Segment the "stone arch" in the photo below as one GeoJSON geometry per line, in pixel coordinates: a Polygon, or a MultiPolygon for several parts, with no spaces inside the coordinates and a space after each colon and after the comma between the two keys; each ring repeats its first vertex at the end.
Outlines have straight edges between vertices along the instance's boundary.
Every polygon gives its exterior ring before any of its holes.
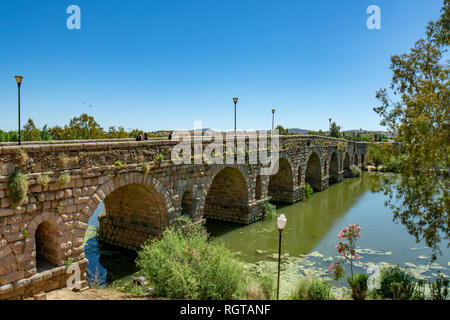
{"type": "Polygon", "coordinates": [[[359,161],[358,156],[356,153],[354,156],[354,165],[359,166],[359,161]]]}
{"type": "Polygon", "coordinates": [[[348,153],[345,153],[344,159],[343,162],[344,177],[346,178],[348,177],[352,177],[352,175],[350,169],[350,157],[348,153]]]}
{"type": "Polygon", "coordinates": [[[337,183],[339,180],[339,164],[338,157],[336,153],[337,152],[333,152],[330,158],[329,173],[329,184],[337,183]]]}
{"type": "Polygon", "coordinates": [[[361,153],[361,166],[364,167],[365,167],[365,154],[363,153],[361,153]]]}
{"type": "Polygon", "coordinates": [[[268,193],[272,201],[276,202],[289,203],[293,203],[294,179],[293,173],[292,166],[288,159],[284,158],[279,158],[279,167],[278,172],[274,175],[270,176],[269,180],[268,193]]]}
{"type": "Polygon", "coordinates": [[[315,191],[321,191],[322,189],[322,174],[320,158],[316,152],[312,152],[308,160],[305,175],[305,183],[308,183],[314,190],[315,191]]]}
{"type": "MultiPolygon", "coordinates": [[[[99,237],[102,241],[130,249],[137,249],[146,241],[151,237],[160,235],[165,227],[170,224],[170,216],[175,210],[172,199],[169,193],[162,183],[155,177],[138,172],[129,172],[107,180],[97,188],[96,192],[91,196],[87,206],[82,210],[89,218],[102,200],[105,204],[105,212],[99,216],[99,237]]],[[[81,226],[85,230],[88,224],[81,226]]]]}
{"type": "Polygon", "coordinates": [[[248,219],[249,209],[248,203],[249,197],[249,189],[247,186],[247,182],[239,168],[228,166],[227,167],[223,167],[211,178],[211,182],[207,187],[204,203],[203,216],[208,219],[247,223],[248,219]]]}

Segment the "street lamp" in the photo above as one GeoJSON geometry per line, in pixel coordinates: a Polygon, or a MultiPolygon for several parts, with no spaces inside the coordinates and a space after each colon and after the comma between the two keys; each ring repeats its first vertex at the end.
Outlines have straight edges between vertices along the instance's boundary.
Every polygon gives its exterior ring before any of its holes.
{"type": "Polygon", "coordinates": [[[274,117],[275,109],[272,109],[272,134],[274,131],[274,117]]]}
{"type": "Polygon", "coordinates": [[[277,219],[277,227],[279,231],[279,241],[278,260],[278,270],[277,289],[277,300],[279,300],[279,288],[280,274],[281,254],[281,244],[282,232],[286,225],[287,220],[283,212],[277,219]]]}
{"type": "Polygon", "coordinates": [[[19,145],[21,145],[21,130],[20,113],[20,89],[23,78],[23,76],[15,76],[15,78],[18,88],[18,129],[19,145]]]}
{"type": "Polygon", "coordinates": [[[234,106],[234,130],[236,134],[236,105],[238,101],[238,98],[236,97],[233,98],[234,106]]]}

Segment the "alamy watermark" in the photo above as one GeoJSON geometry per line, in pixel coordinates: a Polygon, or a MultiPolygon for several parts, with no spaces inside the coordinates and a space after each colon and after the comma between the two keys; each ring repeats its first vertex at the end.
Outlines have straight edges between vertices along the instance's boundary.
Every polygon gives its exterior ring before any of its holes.
{"type": "Polygon", "coordinates": [[[77,30],[81,29],[81,10],[79,6],[77,5],[71,5],[67,7],[66,13],[71,15],[67,17],[66,24],[66,25],[69,30],[72,30],[77,29],[77,30]]]}
{"type": "Polygon", "coordinates": [[[371,15],[367,18],[366,24],[368,29],[371,30],[377,29],[381,29],[381,10],[379,6],[375,5],[371,5],[367,8],[366,13],[371,15]]]}

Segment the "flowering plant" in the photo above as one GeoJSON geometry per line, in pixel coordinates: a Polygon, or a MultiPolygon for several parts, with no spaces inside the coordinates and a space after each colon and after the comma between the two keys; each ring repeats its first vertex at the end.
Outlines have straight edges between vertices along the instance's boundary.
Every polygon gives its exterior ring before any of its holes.
{"type": "Polygon", "coordinates": [[[333,279],[337,281],[338,280],[344,277],[344,269],[339,262],[334,262],[329,268],[333,275],[333,279]]]}
{"type": "MultiPolygon", "coordinates": [[[[338,238],[343,239],[343,241],[339,241],[335,247],[340,255],[347,261],[350,263],[351,276],[353,280],[353,259],[357,260],[361,258],[355,250],[357,239],[361,237],[360,233],[361,227],[357,224],[351,224],[347,227],[345,227],[338,233],[338,238]]],[[[334,274],[335,269],[336,271],[336,267],[332,267],[336,264],[334,262],[330,269],[334,274]]],[[[341,272],[343,273],[343,267],[339,265],[342,270],[341,272]]]]}

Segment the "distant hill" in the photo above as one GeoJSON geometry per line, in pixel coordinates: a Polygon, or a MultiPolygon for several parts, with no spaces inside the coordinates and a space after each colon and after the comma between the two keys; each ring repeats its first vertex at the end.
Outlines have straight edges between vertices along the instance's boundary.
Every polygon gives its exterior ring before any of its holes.
{"type": "Polygon", "coordinates": [[[299,133],[306,134],[312,130],[303,129],[295,128],[289,128],[288,131],[294,133],[299,133]]]}

